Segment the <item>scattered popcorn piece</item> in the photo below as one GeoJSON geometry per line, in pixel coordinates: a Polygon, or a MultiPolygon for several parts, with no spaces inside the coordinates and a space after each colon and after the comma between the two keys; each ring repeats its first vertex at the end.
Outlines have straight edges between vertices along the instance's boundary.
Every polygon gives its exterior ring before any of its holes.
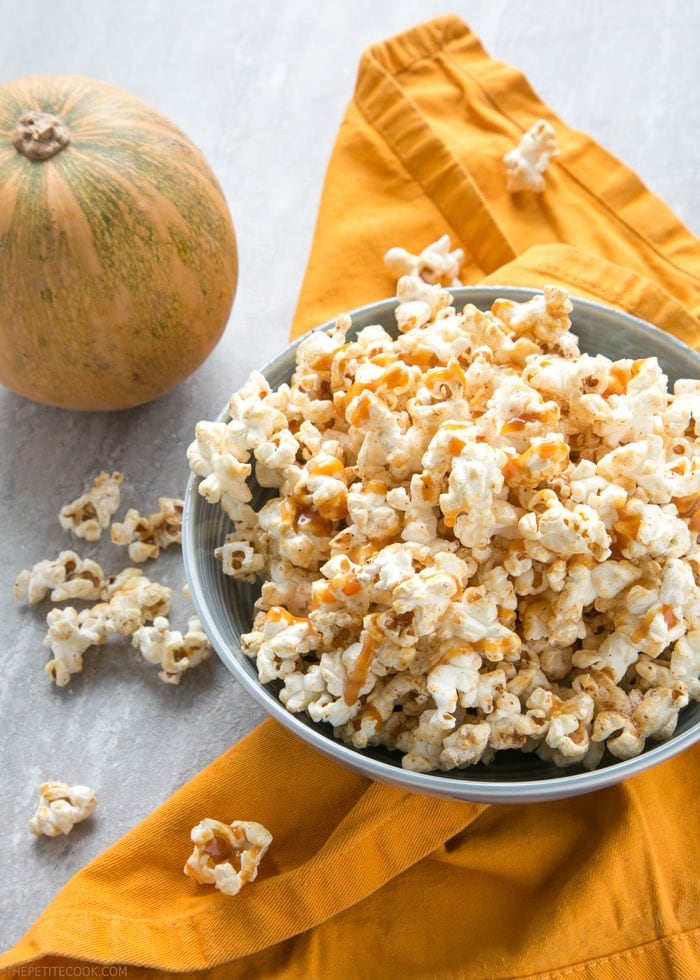
{"type": "Polygon", "coordinates": [[[71,675],[82,671],[84,654],[90,647],[105,644],[111,635],[131,636],[148,621],[168,613],[171,594],[170,588],[151,581],[138,569],[128,568],[107,582],[101,591],[102,601],[79,611],[71,606],[51,610],[47,616],[48,631],[43,642],[51,651],[54,657],[45,666],[45,670],[58,686],[64,686],[69,682],[71,675]]]}
{"type": "Polygon", "coordinates": [[[70,786],[60,782],[48,782],[40,785],[41,802],[36,812],[29,822],[29,830],[36,836],[45,835],[51,837],[69,833],[75,824],[84,820],[91,815],[97,804],[97,793],[91,788],[81,785],[70,786]]]}
{"type": "Polygon", "coordinates": [[[94,600],[100,597],[105,581],[104,574],[99,564],[91,559],[81,559],[74,551],[66,550],[61,552],[57,558],[52,560],[45,559],[35,564],[31,570],[22,570],[17,577],[13,589],[13,595],[17,600],[35,604],[41,602],[50,593],[51,602],[60,602],[73,599],[94,600]]]}
{"type": "Polygon", "coordinates": [[[111,527],[111,539],[114,544],[128,546],[129,560],[139,563],[157,558],[162,550],[167,549],[170,545],[182,543],[182,517],[184,504],[181,499],[169,497],[159,497],[159,510],[143,518],[137,509],[129,508],[122,523],[114,522],[111,527]]]}
{"type": "MultiPolygon", "coordinates": [[[[234,527],[215,551],[225,573],[242,582],[264,579],[251,628],[241,639],[262,683],[276,685],[285,708],[331,726],[335,737],[359,749],[375,746],[398,752],[406,769],[440,771],[493,762],[498,752],[515,749],[535,754],[549,764],[594,769],[607,752],[622,759],[643,751],[648,740],[669,738],[685,705],[700,698],[700,426],[700,383],[678,381],[672,392],[656,358],[612,360],[580,352],[570,321],[572,304],[565,290],[549,285],[524,303],[498,298],[487,311],[468,305],[458,313],[447,288],[404,273],[398,279],[395,337],[380,325],[365,326],[350,340],[348,318],[301,341],[292,377],[275,391],[256,373],[231,400],[231,423],[221,430],[200,422],[189,462],[209,500],[230,515],[234,527]],[[216,452],[236,458],[228,484],[215,464],[216,452]],[[252,505],[255,482],[271,491],[252,505]]],[[[155,650],[168,646],[166,623],[159,621],[139,632],[155,650]]]]}
{"type": "Polygon", "coordinates": [[[84,494],[62,508],[59,514],[59,520],[62,527],[72,532],[74,536],[93,542],[100,538],[103,530],[108,527],[112,516],[116,513],[120,504],[120,487],[123,480],[123,473],[115,472],[110,475],[104,470],[95,479],[92,487],[84,494]]]}
{"type": "Polygon", "coordinates": [[[415,255],[401,247],[391,247],[384,256],[384,263],[398,280],[401,276],[417,276],[429,283],[449,287],[461,285],[460,274],[465,252],[460,248],[452,250],[450,237],[446,234],[422,250],[419,254],[415,255]]]}
{"type": "Polygon", "coordinates": [[[550,159],[559,154],[554,130],[546,120],[540,119],[524,134],[518,146],[506,154],[503,159],[507,169],[508,191],[515,192],[525,190],[541,193],[545,187],[544,173],[549,165],[550,159]]]}
{"type": "Polygon", "coordinates": [[[108,582],[103,594],[106,602],[103,606],[93,607],[93,611],[104,616],[106,633],[118,633],[125,636],[130,636],[148,621],[168,613],[172,590],[168,587],[151,580],[142,573],[140,569],[126,568],[108,582]]]}
{"type": "Polygon", "coordinates": [[[197,616],[193,615],[188,620],[186,634],[170,629],[168,619],[163,616],[156,617],[151,626],[144,625],[138,628],[132,636],[132,642],[148,662],[161,665],[162,669],[158,674],[159,678],[168,683],[178,684],[184,672],[197,666],[211,655],[211,646],[197,616]]]}
{"type": "Polygon", "coordinates": [[[201,884],[212,884],[225,895],[235,896],[244,885],[256,879],[260,864],[273,839],[271,833],[260,823],[249,821],[234,821],[229,825],[211,818],[205,818],[190,832],[194,848],[183,869],[185,874],[201,884]]]}
{"type": "Polygon", "coordinates": [[[46,663],[44,670],[59,687],[65,686],[69,681],[72,674],[81,672],[83,667],[83,655],[88,648],[106,642],[106,633],[92,618],[89,610],[83,610],[79,613],[74,607],[69,606],[63,609],[52,609],[47,616],[48,631],[44,639],[44,645],[49,647],[53,655],[53,659],[46,663]]]}

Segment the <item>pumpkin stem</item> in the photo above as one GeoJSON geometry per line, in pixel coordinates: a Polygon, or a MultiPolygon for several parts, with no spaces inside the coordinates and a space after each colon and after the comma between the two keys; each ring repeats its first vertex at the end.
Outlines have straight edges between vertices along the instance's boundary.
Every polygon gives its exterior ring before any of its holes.
{"type": "Polygon", "coordinates": [[[60,118],[48,113],[32,110],[23,114],[19,119],[12,138],[13,145],[19,152],[32,161],[46,160],[62,150],[70,142],[70,131],[60,118]]]}

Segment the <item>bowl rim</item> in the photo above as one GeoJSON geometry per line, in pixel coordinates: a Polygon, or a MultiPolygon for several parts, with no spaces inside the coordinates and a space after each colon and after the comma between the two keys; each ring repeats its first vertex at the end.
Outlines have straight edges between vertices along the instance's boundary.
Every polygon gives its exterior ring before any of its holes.
{"type": "MultiPolygon", "coordinates": [[[[213,507],[198,494],[199,477],[190,472],[185,493],[182,526],[182,548],[185,576],[194,608],[217,655],[245,691],[272,717],[288,730],[327,757],[367,778],[410,792],[463,802],[508,804],[562,799],[607,788],[673,758],[700,740],[700,719],[686,730],[663,742],[653,744],[631,759],[617,760],[602,768],[586,771],[568,771],[565,767],[557,775],[540,778],[487,780],[469,779],[470,766],[449,777],[447,773],[419,772],[388,764],[336,739],[327,725],[323,730],[303,714],[291,713],[270,689],[241,667],[231,649],[234,645],[241,657],[246,657],[235,639],[226,637],[210,614],[198,565],[198,551],[194,529],[197,509],[213,507]]],[[[700,353],[665,331],[626,311],[569,293],[576,314],[604,314],[642,333],[670,352],[695,359],[700,378],[700,353]]],[[[478,306],[501,298],[521,302],[544,292],[541,288],[489,285],[450,287],[454,307],[461,309],[470,302],[478,306]]],[[[300,343],[317,331],[332,329],[335,318],[308,330],[283,348],[258,370],[265,376],[273,374],[282,360],[293,358],[300,343]]],[[[391,312],[399,304],[395,296],[348,311],[353,323],[361,319],[358,329],[391,312]]],[[[228,417],[228,401],[216,418],[224,422],[228,417]]]]}

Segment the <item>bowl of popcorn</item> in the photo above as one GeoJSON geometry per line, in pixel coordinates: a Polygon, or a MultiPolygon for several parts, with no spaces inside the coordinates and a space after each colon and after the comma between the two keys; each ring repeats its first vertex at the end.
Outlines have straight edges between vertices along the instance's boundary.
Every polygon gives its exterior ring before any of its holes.
{"type": "Polygon", "coordinates": [[[191,599],[217,653],[244,689],[284,726],[330,757],[369,777],[409,790],[460,800],[507,803],[562,798],[609,786],[674,756],[700,737],[700,356],[671,336],[628,314],[568,295],[562,288],[443,287],[404,275],[393,298],[338,317],[292,344],[234,393],[219,419],[199,422],[187,453],[192,473],[186,495],[182,537],[191,599]]]}

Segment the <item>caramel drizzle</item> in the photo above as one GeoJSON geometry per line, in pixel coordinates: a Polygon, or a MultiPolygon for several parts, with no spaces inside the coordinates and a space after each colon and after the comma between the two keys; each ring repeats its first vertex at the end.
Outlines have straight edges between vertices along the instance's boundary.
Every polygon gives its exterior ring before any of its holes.
{"type": "Polygon", "coordinates": [[[368,672],[376,654],[377,646],[376,641],[367,635],[362,644],[360,652],[352,669],[347,675],[344,687],[343,698],[346,705],[350,706],[357,701],[361,689],[366,680],[368,672]]]}

